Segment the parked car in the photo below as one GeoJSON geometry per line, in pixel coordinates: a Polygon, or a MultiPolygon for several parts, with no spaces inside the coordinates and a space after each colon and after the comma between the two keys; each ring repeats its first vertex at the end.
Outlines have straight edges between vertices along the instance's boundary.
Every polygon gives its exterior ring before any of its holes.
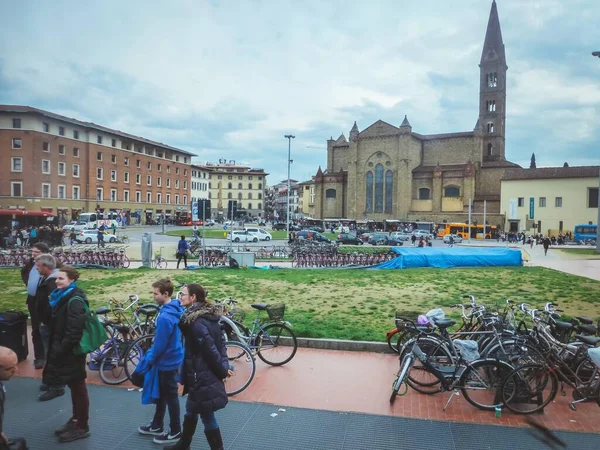
{"type": "Polygon", "coordinates": [[[388,235],[384,233],[375,233],[370,236],[369,240],[369,244],[374,245],[380,245],[399,246],[403,246],[403,241],[396,239],[392,238],[388,235]]]}
{"type": "Polygon", "coordinates": [[[411,239],[411,235],[407,233],[400,231],[397,231],[390,233],[390,237],[397,240],[403,241],[407,241],[411,239]]]}
{"type": "Polygon", "coordinates": [[[255,235],[261,240],[265,241],[269,241],[272,239],[272,235],[265,230],[261,228],[255,227],[245,227],[245,230],[255,235]]]}
{"type": "Polygon", "coordinates": [[[284,221],[284,223],[279,222],[279,223],[274,224],[272,228],[273,230],[277,230],[282,231],[287,229],[287,225],[284,221]]]}
{"type": "Polygon", "coordinates": [[[65,231],[69,231],[73,230],[78,223],[77,221],[72,221],[62,227],[62,230],[65,231]]]}
{"type": "Polygon", "coordinates": [[[227,240],[234,242],[258,242],[259,238],[256,235],[245,230],[239,230],[237,231],[233,231],[227,234],[227,240]]]}
{"type": "Polygon", "coordinates": [[[314,231],[321,233],[324,233],[325,231],[325,229],[323,227],[319,226],[310,226],[305,229],[305,230],[309,230],[314,231]]]}
{"type": "Polygon", "coordinates": [[[360,234],[357,236],[365,242],[365,243],[369,241],[369,238],[375,233],[369,232],[365,232],[360,234]]]}
{"type": "MultiPolygon", "coordinates": [[[[88,244],[97,243],[97,230],[82,230],[77,234],[76,239],[77,242],[82,242],[88,244]]],[[[105,232],[104,241],[105,242],[113,243],[117,241],[117,237],[114,234],[105,232]]]]}
{"type": "Polygon", "coordinates": [[[347,226],[339,226],[335,228],[334,228],[333,232],[336,233],[344,233],[348,234],[350,231],[349,227],[347,226]]]}
{"type": "Polygon", "coordinates": [[[364,242],[358,237],[356,235],[348,233],[342,233],[337,237],[336,242],[340,244],[342,244],[363,245],[364,242]]]}
{"type": "Polygon", "coordinates": [[[306,239],[310,239],[314,240],[318,242],[327,242],[327,243],[331,242],[331,240],[325,236],[320,233],[310,230],[304,230],[296,233],[296,238],[300,240],[306,239]]]}
{"type": "Polygon", "coordinates": [[[430,238],[428,239],[432,240],[436,237],[432,234],[425,230],[415,230],[411,233],[417,237],[417,239],[418,239],[422,237],[425,239],[426,238],[430,238]]]}
{"type": "Polygon", "coordinates": [[[266,223],[265,222],[261,220],[260,222],[259,220],[258,226],[263,227],[267,226],[266,225],[266,223]]]}
{"type": "Polygon", "coordinates": [[[454,243],[462,243],[463,239],[460,235],[454,234],[448,234],[443,237],[443,241],[445,244],[449,244],[450,242],[450,237],[452,236],[454,240],[454,243]]]}

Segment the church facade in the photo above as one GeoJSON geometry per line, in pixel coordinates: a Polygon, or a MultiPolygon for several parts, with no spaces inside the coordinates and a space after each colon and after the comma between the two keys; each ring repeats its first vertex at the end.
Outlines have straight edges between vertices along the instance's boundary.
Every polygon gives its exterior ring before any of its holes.
{"type": "Polygon", "coordinates": [[[406,115],[399,127],[380,120],[360,132],[355,121],[347,139],[343,134],[336,140],[327,140],[327,167],[325,171],[319,168],[315,178],[315,218],[345,218],[359,221],[372,220],[379,222],[393,219],[417,221],[450,222],[466,222],[470,200],[475,219],[481,223],[485,203],[488,223],[492,225],[504,224],[504,215],[500,203],[501,179],[506,169],[519,166],[506,160],[505,153],[506,80],[507,66],[497,7],[493,0],[480,63],[479,117],[473,131],[428,135],[414,133],[406,115]]]}

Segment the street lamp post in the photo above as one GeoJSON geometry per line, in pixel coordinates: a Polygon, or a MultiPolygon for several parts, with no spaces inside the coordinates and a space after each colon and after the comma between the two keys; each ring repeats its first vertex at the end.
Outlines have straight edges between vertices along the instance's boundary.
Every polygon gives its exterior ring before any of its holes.
{"type": "MultiPolygon", "coordinates": [[[[600,172],[599,175],[599,181],[598,202],[598,207],[597,226],[596,247],[596,253],[600,255],[600,172]]],[[[600,58],[600,51],[594,51],[593,53],[592,51],[592,56],[600,58]]]]}
{"type": "Polygon", "coordinates": [[[287,226],[286,224],[288,242],[290,235],[290,188],[290,168],[292,160],[291,159],[291,139],[295,138],[292,134],[283,136],[288,140],[288,165],[287,188],[287,207],[286,218],[287,226]]]}

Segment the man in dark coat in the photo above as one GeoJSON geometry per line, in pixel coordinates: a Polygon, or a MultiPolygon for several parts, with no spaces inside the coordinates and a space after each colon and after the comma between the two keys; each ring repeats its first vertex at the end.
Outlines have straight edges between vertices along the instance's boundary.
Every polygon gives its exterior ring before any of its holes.
{"type": "Polygon", "coordinates": [[[0,347],[0,449],[13,449],[18,450],[27,449],[25,440],[21,438],[13,439],[9,440],[4,433],[3,423],[4,415],[5,392],[5,388],[2,382],[10,380],[17,370],[18,358],[14,351],[5,347],[0,347]]]}

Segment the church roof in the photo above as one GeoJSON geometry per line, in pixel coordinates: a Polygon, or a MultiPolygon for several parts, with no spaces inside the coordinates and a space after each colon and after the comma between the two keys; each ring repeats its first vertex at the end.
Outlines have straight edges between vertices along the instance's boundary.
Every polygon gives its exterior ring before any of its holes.
{"type": "Polygon", "coordinates": [[[519,169],[522,167],[517,164],[511,162],[507,160],[493,160],[491,161],[483,161],[481,167],[484,168],[515,168],[519,169]]]}
{"type": "Polygon", "coordinates": [[[351,132],[356,132],[354,131],[358,132],[359,131],[357,125],[356,121],[354,121],[354,124],[351,130],[351,132]]]}
{"type": "Polygon", "coordinates": [[[368,137],[377,136],[394,135],[399,132],[399,128],[381,120],[379,120],[374,123],[361,132],[359,133],[359,137],[368,137]]]}
{"type": "Polygon", "coordinates": [[[530,169],[516,168],[507,170],[504,174],[502,180],[524,180],[543,179],[566,178],[597,178],[600,174],[600,166],[574,166],[572,167],[553,167],[530,169]]]}
{"type": "Polygon", "coordinates": [[[480,64],[487,62],[499,61],[506,64],[505,51],[497,8],[496,1],[494,0],[492,4],[485,37],[480,64]]]}
{"type": "Polygon", "coordinates": [[[411,126],[407,118],[407,115],[405,115],[404,119],[400,126],[401,127],[411,127],[411,126]]]}
{"type": "Polygon", "coordinates": [[[469,131],[465,132],[446,133],[440,134],[424,135],[417,133],[413,132],[412,134],[419,139],[424,140],[431,140],[451,138],[462,137],[470,137],[474,136],[474,131],[469,131]]]}
{"type": "Polygon", "coordinates": [[[347,147],[349,144],[346,138],[343,133],[342,133],[334,143],[333,146],[336,147],[347,147]]]}

